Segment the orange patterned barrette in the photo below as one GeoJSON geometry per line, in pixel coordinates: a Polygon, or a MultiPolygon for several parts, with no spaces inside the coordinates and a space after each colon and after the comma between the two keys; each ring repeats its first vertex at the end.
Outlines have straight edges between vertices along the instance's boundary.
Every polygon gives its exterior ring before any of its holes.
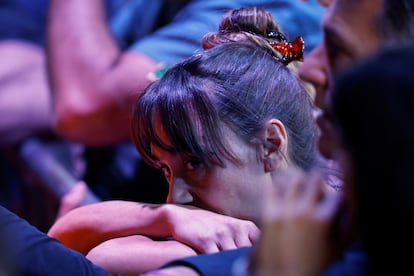
{"type": "Polygon", "coordinates": [[[295,60],[303,61],[304,39],[300,36],[296,37],[292,42],[288,42],[286,38],[282,33],[278,32],[271,32],[268,34],[268,38],[277,39],[281,42],[270,42],[271,47],[282,55],[280,61],[286,65],[295,60]]]}

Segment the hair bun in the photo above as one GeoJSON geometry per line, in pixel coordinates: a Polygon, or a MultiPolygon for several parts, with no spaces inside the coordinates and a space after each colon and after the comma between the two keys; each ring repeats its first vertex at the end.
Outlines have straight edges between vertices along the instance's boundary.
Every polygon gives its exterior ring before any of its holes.
{"type": "Polygon", "coordinates": [[[269,12],[265,9],[254,7],[250,7],[246,8],[242,8],[230,10],[224,14],[220,23],[219,26],[218,32],[212,32],[205,35],[202,39],[202,45],[203,49],[208,49],[220,44],[231,42],[257,42],[257,40],[262,40],[268,42],[279,42],[278,38],[267,36],[271,33],[283,33],[280,26],[269,12]]]}

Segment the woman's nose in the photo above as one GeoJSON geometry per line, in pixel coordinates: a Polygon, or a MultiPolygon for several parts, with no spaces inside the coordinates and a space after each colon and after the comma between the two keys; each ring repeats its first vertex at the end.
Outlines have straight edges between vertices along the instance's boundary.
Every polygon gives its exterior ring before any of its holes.
{"type": "Polygon", "coordinates": [[[169,191],[167,199],[167,203],[182,204],[192,203],[193,199],[192,195],[188,192],[187,184],[182,180],[178,179],[174,179],[172,184],[169,185],[169,191]]]}

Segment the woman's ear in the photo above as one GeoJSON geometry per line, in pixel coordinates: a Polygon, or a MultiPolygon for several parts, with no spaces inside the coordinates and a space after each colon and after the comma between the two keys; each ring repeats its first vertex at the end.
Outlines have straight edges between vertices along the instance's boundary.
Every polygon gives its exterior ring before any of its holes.
{"type": "Polygon", "coordinates": [[[263,157],[265,172],[270,172],[280,167],[280,165],[287,161],[286,159],[288,146],[288,139],[285,127],[281,121],[277,119],[271,119],[265,123],[263,135],[264,141],[262,159],[263,157]]]}

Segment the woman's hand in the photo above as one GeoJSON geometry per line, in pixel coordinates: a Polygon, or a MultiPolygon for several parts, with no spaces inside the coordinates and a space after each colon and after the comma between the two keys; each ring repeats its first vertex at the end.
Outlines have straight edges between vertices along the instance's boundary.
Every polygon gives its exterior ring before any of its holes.
{"type": "Polygon", "coordinates": [[[171,228],[172,237],[178,241],[188,245],[199,253],[213,253],[223,250],[234,249],[246,246],[251,246],[259,239],[260,231],[256,225],[250,221],[238,219],[190,206],[180,206],[171,204],[167,204],[163,206],[166,212],[166,219],[171,228]]]}

